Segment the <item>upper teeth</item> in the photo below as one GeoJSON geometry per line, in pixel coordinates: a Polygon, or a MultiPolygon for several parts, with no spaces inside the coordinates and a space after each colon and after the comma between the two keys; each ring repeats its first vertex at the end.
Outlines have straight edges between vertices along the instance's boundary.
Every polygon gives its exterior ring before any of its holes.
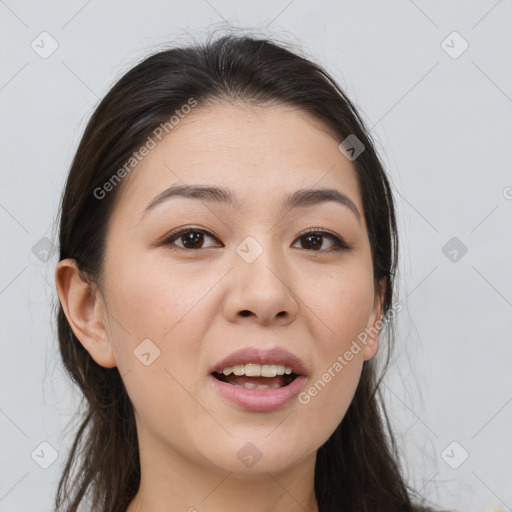
{"type": "Polygon", "coordinates": [[[245,375],[252,377],[274,377],[277,375],[292,374],[292,368],[284,365],[265,364],[263,365],[251,363],[240,365],[235,365],[231,367],[227,367],[222,370],[222,373],[226,376],[232,373],[237,376],[245,375]]]}

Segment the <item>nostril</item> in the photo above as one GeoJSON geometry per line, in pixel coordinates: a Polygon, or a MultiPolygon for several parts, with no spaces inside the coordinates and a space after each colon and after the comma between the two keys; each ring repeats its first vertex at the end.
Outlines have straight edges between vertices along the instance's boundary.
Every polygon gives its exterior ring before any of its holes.
{"type": "Polygon", "coordinates": [[[243,310],[241,313],[242,316],[248,316],[252,313],[251,312],[247,310],[243,310]]]}

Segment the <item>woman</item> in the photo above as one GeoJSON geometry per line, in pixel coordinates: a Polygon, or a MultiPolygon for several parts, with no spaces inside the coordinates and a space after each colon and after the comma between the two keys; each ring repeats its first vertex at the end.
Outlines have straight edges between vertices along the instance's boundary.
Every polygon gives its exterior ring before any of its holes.
{"type": "Polygon", "coordinates": [[[227,36],[194,47],[172,49],[153,54],[124,75],[103,99],[88,123],[72,164],[60,208],[60,259],[55,273],[60,302],[58,325],[60,348],[64,365],[85,396],[87,409],[64,470],[56,498],[56,510],[74,511],[87,499],[92,510],[124,512],[150,511],[405,511],[418,510],[411,500],[420,500],[405,484],[383,402],[379,398],[375,359],[382,337],[381,326],[391,335],[394,315],[401,307],[393,302],[397,247],[397,233],[391,187],[357,111],[332,78],[316,64],[269,40],[227,36]]]}

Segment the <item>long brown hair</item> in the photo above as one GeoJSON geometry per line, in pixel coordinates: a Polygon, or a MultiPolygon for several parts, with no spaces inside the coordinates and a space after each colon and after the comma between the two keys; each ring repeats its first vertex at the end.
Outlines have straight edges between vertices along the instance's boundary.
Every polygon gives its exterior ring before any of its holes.
{"type": "MultiPolygon", "coordinates": [[[[200,105],[216,99],[238,100],[254,104],[273,103],[295,106],[315,116],[342,141],[351,134],[364,144],[364,151],[353,161],[360,187],[371,250],[375,287],[382,284],[384,313],[388,313],[393,304],[398,245],[394,203],[390,185],[369,133],[354,106],[327,72],[307,58],[268,39],[237,35],[228,35],[199,44],[160,51],[148,57],[125,74],[111,89],[97,107],[88,123],[73,160],[60,206],[60,260],[73,257],[85,278],[97,281],[101,278],[107,226],[120,186],[99,199],[97,191],[123,167],[156,129],[193,97],[200,105]]],[[[104,512],[125,512],[138,490],[140,471],[137,434],[133,408],[117,368],[105,368],[95,363],[74,334],[59,303],[57,322],[60,352],[67,372],[83,393],[86,409],[63,471],[55,501],[56,511],[74,512],[88,500],[92,509],[104,512]]],[[[378,377],[374,359],[364,363],[356,393],[343,420],[317,454],[314,485],[320,512],[349,511],[413,511],[412,493],[403,479],[396,445],[379,389],[383,371],[378,377]]],[[[394,330],[392,317],[385,324],[389,340],[384,369],[388,366],[394,330]]]]}

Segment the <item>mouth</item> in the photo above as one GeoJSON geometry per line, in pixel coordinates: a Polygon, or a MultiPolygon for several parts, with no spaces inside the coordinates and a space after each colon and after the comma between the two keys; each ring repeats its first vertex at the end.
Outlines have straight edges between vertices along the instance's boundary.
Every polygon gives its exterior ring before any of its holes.
{"type": "Polygon", "coordinates": [[[295,373],[292,367],[278,364],[269,364],[245,363],[224,368],[221,372],[213,372],[211,376],[222,382],[238,387],[246,389],[276,389],[285,387],[291,384],[299,375],[295,373]]]}
{"type": "Polygon", "coordinates": [[[282,347],[276,347],[264,349],[254,346],[240,349],[215,364],[210,370],[210,380],[213,392],[219,395],[230,404],[241,410],[260,413],[275,411],[290,405],[307,383],[308,369],[304,362],[298,357],[282,347]]]}

